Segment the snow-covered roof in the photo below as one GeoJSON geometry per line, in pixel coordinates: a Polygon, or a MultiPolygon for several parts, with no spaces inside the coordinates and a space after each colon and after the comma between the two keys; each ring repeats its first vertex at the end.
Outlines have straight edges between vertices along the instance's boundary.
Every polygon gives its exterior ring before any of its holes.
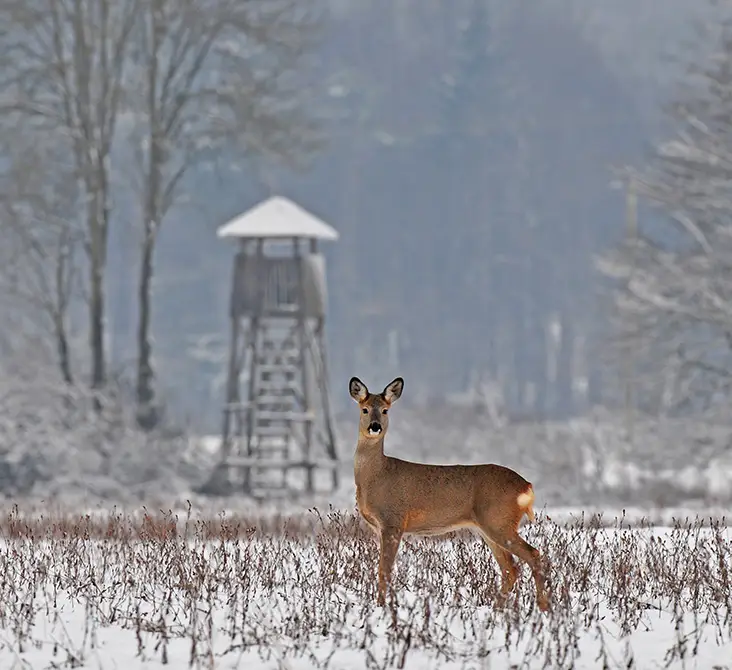
{"type": "Polygon", "coordinates": [[[274,238],[289,237],[312,238],[324,240],[336,240],[340,236],[336,230],[315,216],[288,199],[280,196],[273,196],[244,213],[234,218],[219,228],[216,234],[220,237],[253,238],[274,238]]]}

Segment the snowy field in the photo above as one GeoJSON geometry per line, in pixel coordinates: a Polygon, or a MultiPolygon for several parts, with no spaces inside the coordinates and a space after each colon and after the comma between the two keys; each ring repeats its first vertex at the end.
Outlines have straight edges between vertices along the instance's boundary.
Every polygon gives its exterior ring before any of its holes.
{"type": "Polygon", "coordinates": [[[350,510],[322,512],[312,510],[287,516],[272,514],[148,513],[145,509],[84,514],[12,510],[0,516],[0,599],[0,668],[240,668],[244,669],[369,668],[720,668],[732,667],[732,533],[722,519],[692,518],[664,526],[650,526],[637,519],[598,519],[565,509],[524,527],[521,533],[550,559],[553,611],[545,616],[533,606],[533,583],[525,567],[515,595],[502,611],[493,606],[499,580],[492,557],[482,543],[465,532],[442,540],[405,540],[396,566],[397,601],[385,610],[375,607],[376,543],[350,510]]]}

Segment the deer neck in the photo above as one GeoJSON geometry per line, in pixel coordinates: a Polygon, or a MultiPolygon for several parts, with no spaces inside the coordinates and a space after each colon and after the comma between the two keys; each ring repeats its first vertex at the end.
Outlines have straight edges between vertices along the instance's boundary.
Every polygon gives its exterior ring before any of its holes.
{"type": "Polygon", "coordinates": [[[384,439],[382,437],[376,440],[360,438],[357,444],[354,462],[354,467],[357,483],[372,472],[377,472],[386,460],[384,453],[384,439]]]}

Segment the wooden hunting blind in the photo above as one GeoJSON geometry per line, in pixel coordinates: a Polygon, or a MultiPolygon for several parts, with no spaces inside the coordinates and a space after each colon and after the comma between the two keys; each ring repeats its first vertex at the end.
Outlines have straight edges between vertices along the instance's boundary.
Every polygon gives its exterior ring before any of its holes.
{"type": "Polygon", "coordinates": [[[284,197],[273,197],[220,227],[218,237],[239,239],[239,249],[235,257],[230,305],[231,330],[226,395],[223,417],[220,462],[212,488],[241,488],[253,497],[261,499],[315,490],[322,471],[333,489],[337,486],[337,454],[328,392],[325,335],[324,330],[327,300],[324,259],[317,248],[320,240],[337,240],[338,232],[284,197]]]}

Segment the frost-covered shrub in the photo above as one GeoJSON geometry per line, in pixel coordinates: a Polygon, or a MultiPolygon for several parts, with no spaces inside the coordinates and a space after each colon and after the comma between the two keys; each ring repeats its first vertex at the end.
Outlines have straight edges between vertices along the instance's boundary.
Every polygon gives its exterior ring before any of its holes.
{"type": "Polygon", "coordinates": [[[57,380],[49,367],[29,365],[0,374],[0,494],[7,496],[54,496],[76,494],[99,498],[136,501],[154,495],[176,494],[190,490],[192,481],[198,474],[198,469],[185,458],[187,439],[183,434],[162,430],[147,434],[137,429],[131,405],[125,404],[122,395],[113,388],[102,394],[94,394],[82,387],[71,387],[57,380]]]}

